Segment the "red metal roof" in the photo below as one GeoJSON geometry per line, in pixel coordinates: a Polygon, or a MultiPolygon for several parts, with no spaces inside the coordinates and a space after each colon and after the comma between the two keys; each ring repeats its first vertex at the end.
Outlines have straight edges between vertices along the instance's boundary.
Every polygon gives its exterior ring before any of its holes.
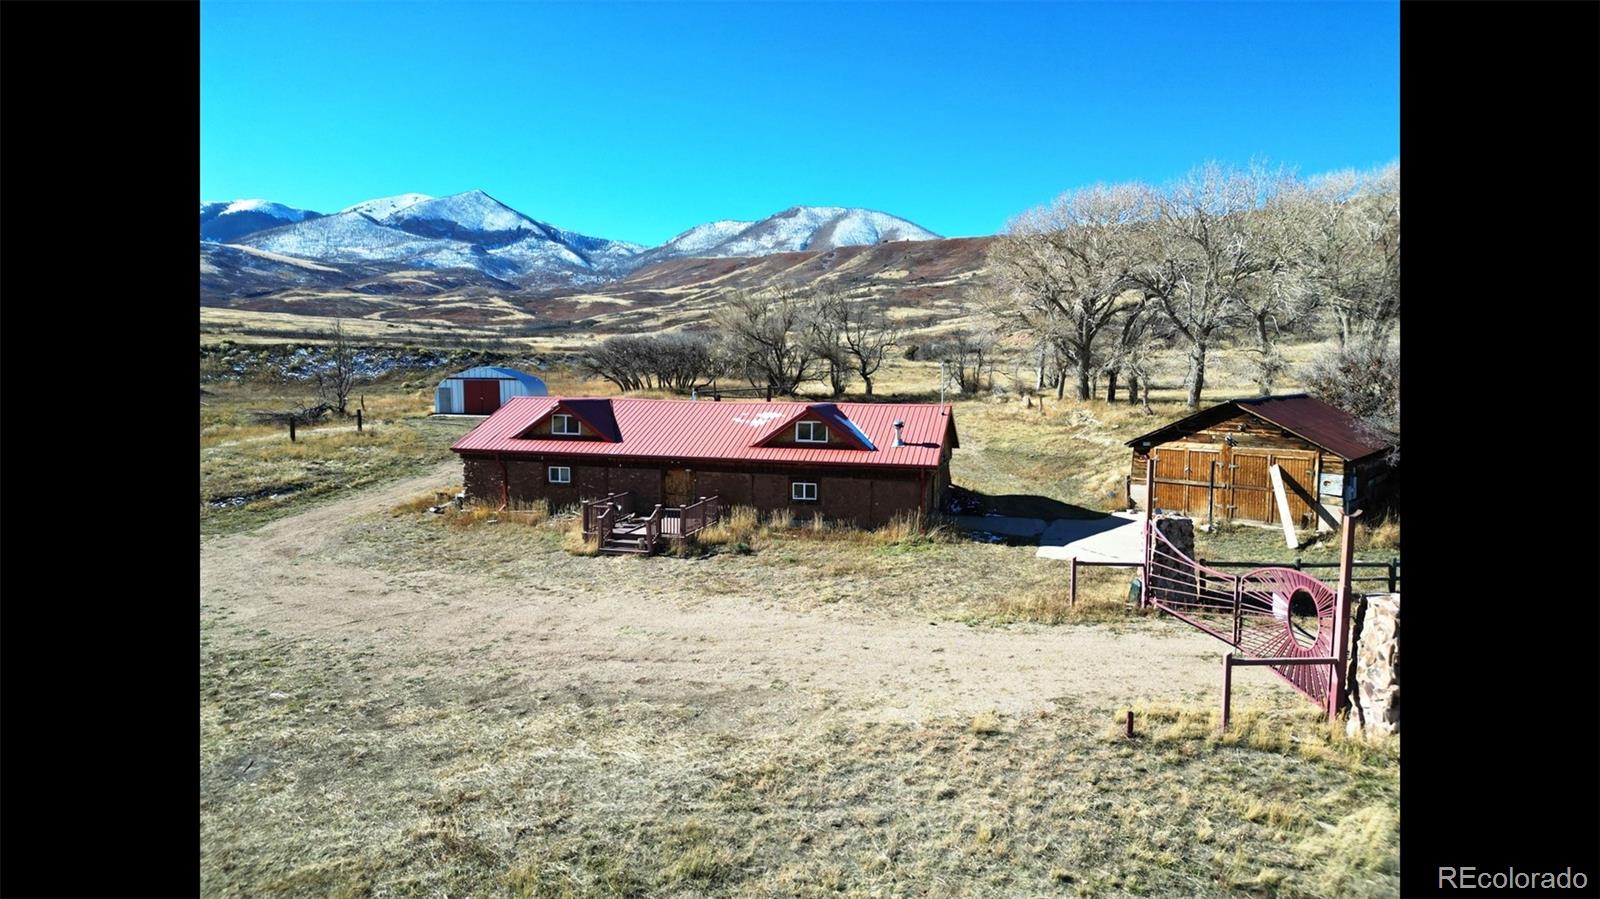
{"type": "Polygon", "coordinates": [[[1221,410],[1236,408],[1246,411],[1329,451],[1347,461],[1354,461],[1388,448],[1388,444],[1370,431],[1357,419],[1344,411],[1305,394],[1260,397],[1227,401],[1127,441],[1127,445],[1135,446],[1142,441],[1163,439],[1171,432],[1215,416],[1221,410]]]}
{"type": "Polygon", "coordinates": [[[695,401],[628,398],[571,398],[539,396],[514,398],[454,444],[451,449],[459,453],[537,454],[712,461],[744,461],[829,465],[937,468],[940,463],[947,430],[954,439],[953,412],[948,404],[911,404],[695,401]],[[826,420],[846,423],[858,430],[875,449],[767,447],[753,445],[771,436],[779,423],[791,420],[810,410],[826,420]],[[615,442],[553,438],[523,439],[516,437],[560,405],[585,411],[584,419],[601,417],[597,404],[608,407],[619,439],[615,442]],[[895,447],[893,422],[904,421],[902,436],[905,446],[895,447]]]}

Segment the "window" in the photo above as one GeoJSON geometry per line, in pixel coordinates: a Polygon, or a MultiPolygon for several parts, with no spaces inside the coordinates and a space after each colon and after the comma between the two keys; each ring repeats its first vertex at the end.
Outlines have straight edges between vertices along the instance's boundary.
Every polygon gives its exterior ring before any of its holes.
{"type": "Polygon", "coordinates": [[[552,484],[571,484],[571,471],[569,466],[550,466],[548,469],[548,481],[552,484]]]}
{"type": "Polygon", "coordinates": [[[581,433],[581,426],[576,417],[568,414],[557,414],[552,417],[552,433],[559,435],[577,435],[581,433]]]}
{"type": "Polygon", "coordinates": [[[797,481],[791,483],[791,497],[794,502],[817,502],[818,497],[817,486],[816,482],[803,482],[797,481]]]}
{"type": "Polygon", "coordinates": [[[829,440],[826,426],[819,422],[811,421],[803,421],[796,424],[796,442],[825,443],[829,440]]]}

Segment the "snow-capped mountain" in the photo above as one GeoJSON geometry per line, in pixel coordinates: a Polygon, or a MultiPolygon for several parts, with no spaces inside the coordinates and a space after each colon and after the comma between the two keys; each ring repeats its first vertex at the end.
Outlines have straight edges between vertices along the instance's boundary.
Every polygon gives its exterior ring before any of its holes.
{"type": "Polygon", "coordinates": [[[667,259],[687,257],[747,257],[781,253],[832,249],[840,246],[873,245],[891,241],[934,240],[940,236],[906,220],[880,212],[859,208],[795,206],[756,222],[724,220],[698,226],[641,255],[639,262],[648,264],[667,259]]]}
{"type": "Polygon", "coordinates": [[[752,221],[722,220],[700,225],[690,229],[664,243],[659,249],[668,250],[680,255],[704,255],[720,244],[730,239],[745,229],[757,223],[752,221]]]}
{"type": "Polygon", "coordinates": [[[908,221],[879,212],[857,208],[795,206],[754,224],[713,248],[715,256],[751,256],[782,252],[831,249],[839,246],[870,245],[899,240],[933,240],[940,236],[908,221]]]}
{"type": "Polygon", "coordinates": [[[259,199],[229,201],[201,201],[200,206],[200,240],[226,242],[257,231],[318,217],[320,214],[309,210],[299,209],[259,199]]]}
{"type": "Polygon", "coordinates": [[[478,189],[440,198],[407,194],[359,203],[338,214],[279,227],[246,236],[239,243],[283,255],[335,263],[383,261],[435,269],[470,268],[498,278],[579,283],[606,279],[620,272],[643,248],[638,245],[588,236],[555,227],[514,210],[478,189]]]}
{"type": "Polygon", "coordinates": [[[898,241],[939,239],[937,235],[906,220],[875,211],[855,208],[795,206],[760,221],[721,220],[699,225],[654,248],[572,232],[538,220],[508,206],[478,189],[443,197],[409,193],[360,202],[329,216],[259,200],[201,204],[201,238],[300,260],[334,264],[381,264],[433,269],[473,269],[491,277],[524,284],[580,284],[613,280],[650,264],[684,257],[748,257],[898,241]]]}
{"type": "Polygon", "coordinates": [[[417,193],[407,193],[399,195],[364,201],[345,208],[340,212],[354,212],[361,213],[375,219],[379,219],[419,202],[434,199],[429,195],[417,193]]]}
{"type": "Polygon", "coordinates": [[[464,241],[484,245],[507,244],[539,231],[548,238],[555,229],[536,221],[496,200],[479,189],[445,197],[427,199],[403,206],[377,220],[381,223],[420,236],[464,241]]]}

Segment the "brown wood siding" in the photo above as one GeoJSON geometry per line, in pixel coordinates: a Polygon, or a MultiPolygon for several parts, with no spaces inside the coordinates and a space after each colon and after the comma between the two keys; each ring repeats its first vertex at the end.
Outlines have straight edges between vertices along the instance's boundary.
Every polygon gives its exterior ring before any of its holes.
{"type": "Polygon", "coordinates": [[[1155,450],[1157,488],[1155,503],[1157,508],[1180,512],[1190,517],[1203,519],[1213,512],[1210,503],[1213,463],[1217,463],[1218,482],[1226,475],[1221,470],[1221,455],[1217,447],[1176,444],[1161,446],[1155,450]]]}
{"type": "MultiPolygon", "coordinates": [[[[1283,471],[1313,494],[1317,494],[1320,473],[1344,473],[1344,461],[1299,437],[1240,409],[1225,418],[1174,434],[1152,448],[1135,447],[1131,455],[1130,476],[1132,484],[1144,484],[1147,457],[1155,455],[1157,484],[1153,505],[1204,520],[1209,513],[1216,519],[1278,524],[1280,516],[1267,468],[1276,461],[1283,471]],[[1215,491],[1210,488],[1211,462],[1216,462],[1215,491]]],[[[1308,504],[1289,490],[1289,504],[1297,527],[1314,527],[1314,515],[1308,504]]],[[[1335,505],[1324,497],[1324,505],[1335,505]]]]}
{"type": "MultiPolygon", "coordinates": [[[[636,509],[646,511],[656,503],[667,504],[662,491],[666,470],[687,470],[690,497],[720,495],[725,507],[750,504],[764,514],[783,509],[802,520],[819,511],[830,521],[851,521],[864,526],[881,526],[897,514],[915,512],[920,504],[931,503],[940,474],[913,470],[859,471],[833,469],[719,466],[696,469],[669,465],[645,466],[553,458],[543,460],[507,459],[505,464],[509,477],[512,502],[533,502],[544,498],[557,507],[620,492],[632,492],[636,509]],[[798,479],[818,483],[818,503],[792,502],[790,484],[798,479]],[[563,465],[572,468],[572,485],[548,484],[545,471],[549,465],[563,465]]],[[[475,501],[498,505],[501,498],[501,465],[493,456],[462,456],[466,493],[475,501]]]]}

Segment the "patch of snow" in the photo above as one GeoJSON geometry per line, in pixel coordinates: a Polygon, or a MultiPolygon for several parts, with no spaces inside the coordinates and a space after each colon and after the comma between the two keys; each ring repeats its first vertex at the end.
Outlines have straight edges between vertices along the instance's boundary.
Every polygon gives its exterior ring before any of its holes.
{"type": "Polygon", "coordinates": [[[769,425],[774,420],[780,417],[781,413],[776,411],[764,411],[753,415],[747,418],[742,414],[735,414],[732,419],[735,423],[744,424],[756,428],[762,428],[769,425]]]}
{"type": "Polygon", "coordinates": [[[305,220],[310,214],[309,210],[298,209],[261,199],[232,200],[219,215],[227,215],[248,212],[262,213],[289,222],[297,222],[305,220]]]}
{"type": "Polygon", "coordinates": [[[700,225],[683,232],[666,242],[663,246],[670,247],[675,251],[687,255],[691,255],[716,246],[756,223],[748,221],[721,220],[700,225]]]}
{"type": "Polygon", "coordinates": [[[398,195],[368,200],[353,205],[339,211],[362,213],[375,219],[379,219],[420,202],[435,199],[429,195],[418,193],[405,193],[398,195]]]}

